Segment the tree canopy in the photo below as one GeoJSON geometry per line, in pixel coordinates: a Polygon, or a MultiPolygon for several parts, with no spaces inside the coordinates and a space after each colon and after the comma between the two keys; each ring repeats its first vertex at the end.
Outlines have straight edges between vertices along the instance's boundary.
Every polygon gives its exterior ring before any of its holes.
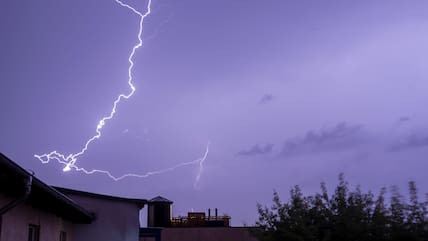
{"type": "Polygon", "coordinates": [[[409,199],[407,203],[396,187],[391,187],[390,199],[386,199],[387,189],[383,187],[376,197],[371,191],[363,192],[358,185],[353,191],[349,190],[348,184],[345,180],[342,173],[339,177],[339,182],[331,196],[328,195],[326,185],[322,182],[320,192],[310,196],[305,196],[298,185],[291,189],[289,201],[284,203],[280,200],[279,194],[275,191],[273,195],[273,203],[271,207],[257,205],[259,215],[259,219],[256,223],[259,229],[255,229],[254,234],[261,241],[378,241],[428,241],[428,193],[423,203],[419,201],[417,190],[415,182],[409,182],[409,199]]]}

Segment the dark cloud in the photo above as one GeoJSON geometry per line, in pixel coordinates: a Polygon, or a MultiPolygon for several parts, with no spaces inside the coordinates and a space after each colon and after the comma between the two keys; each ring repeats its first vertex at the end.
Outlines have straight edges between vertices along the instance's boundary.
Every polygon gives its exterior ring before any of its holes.
{"type": "Polygon", "coordinates": [[[397,126],[407,125],[412,119],[410,117],[406,116],[403,116],[399,118],[396,123],[397,126]]]}
{"type": "Polygon", "coordinates": [[[393,144],[388,147],[388,151],[394,152],[397,151],[401,151],[413,148],[417,148],[424,147],[428,146],[428,133],[415,133],[410,135],[409,135],[402,139],[397,141],[393,144]]]}
{"type": "Polygon", "coordinates": [[[271,102],[274,98],[275,97],[271,94],[265,94],[261,99],[259,102],[261,104],[265,104],[271,102]]]}
{"type": "Polygon", "coordinates": [[[268,154],[272,152],[273,148],[273,144],[268,144],[270,143],[263,145],[257,144],[247,150],[243,150],[239,152],[238,151],[238,155],[245,156],[252,156],[268,154]]]}
{"type": "Polygon", "coordinates": [[[410,121],[410,117],[404,116],[402,117],[400,117],[399,121],[400,123],[410,121]]]}
{"type": "Polygon", "coordinates": [[[305,136],[286,140],[282,149],[279,155],[283,157],[288,156],[326,152],[346,150],[364,143],[368,140],[368,135],[360,125],[350,125],[344,122],[342,122],[331,128],[317,131],[308,131],[305,136]]]}

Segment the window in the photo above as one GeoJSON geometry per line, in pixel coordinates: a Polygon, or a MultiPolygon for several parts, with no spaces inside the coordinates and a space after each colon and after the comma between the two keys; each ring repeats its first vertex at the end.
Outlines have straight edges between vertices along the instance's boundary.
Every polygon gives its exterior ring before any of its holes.
{"type": "Polygon", "coordinates": [[[29,224],[28,229],[28,241],[39,241],[40,229],[41,228],[37,225],[29,224]]]}
{"type": "Polygon", "coordinates": [[[67,233],[65,231],[61,231],[60,234],[59,241],[67,241],[67,234],[66,236],[67,233]]]}

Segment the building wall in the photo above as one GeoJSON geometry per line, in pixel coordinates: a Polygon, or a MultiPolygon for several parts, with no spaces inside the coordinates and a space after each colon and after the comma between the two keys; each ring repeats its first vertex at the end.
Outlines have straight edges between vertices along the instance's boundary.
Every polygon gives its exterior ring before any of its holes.
{"type": "Polygon", "coordinates": [[[66,194],[84,208],[95,213],[96,218],[90,225],[78,224],[74,224],[74,231],[73,236],[75,241],[84,241],[88,240],[93,241],[137,241],[139,237],[139,209],[136,204],[127,202],[108,200],[100,198],[84,196],[77,194],[66,194]]]}
{"type": "Polygon", "coordinates": [[[251,235],[248,228],[242,227],[202,227],[198,228],[195,227],[191,228],[163,228],[161,234],[161,241],[197,241],[201,240],[208,241],[257,241],[257,239],[251,235]]]}
{"type": "MultiPolygon", "coordinates": [[[[73,241],[72,232],[73,228],[71,223],[53,214],[36,209],[27,204],[24,203],[17,206],[2,216],[0,241],[7,241],[28,240],[28,228],[29,224],[38,225],[40,228],[40,241],[59,241],[60,231],[65,231],[67,234],[67,241],[73,241]]],[[[1,207],[10,202],[13,199],[0,194],[0,205],[1,207]]]]}

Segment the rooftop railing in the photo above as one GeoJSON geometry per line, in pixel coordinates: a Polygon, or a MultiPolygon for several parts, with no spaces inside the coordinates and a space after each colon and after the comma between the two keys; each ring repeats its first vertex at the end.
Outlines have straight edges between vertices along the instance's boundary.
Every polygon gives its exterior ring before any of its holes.
{"type": "Polygon", "coordinates": [[[174,227],[229,227],[230,225],[230,216],[208,216],[208,217],[204,215],[190,215],[186,217],[173,217],[171,220],[171,226],[174,227]]]}

